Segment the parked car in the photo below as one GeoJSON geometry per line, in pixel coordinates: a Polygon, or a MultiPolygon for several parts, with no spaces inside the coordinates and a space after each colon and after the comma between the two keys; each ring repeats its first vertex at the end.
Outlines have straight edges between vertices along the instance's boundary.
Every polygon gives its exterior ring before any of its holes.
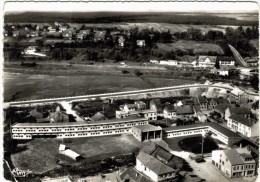
{"type": "Polygon", "coordinates": [[[195,159],[196,164],[197,163],[201,163],[206,161],[201,157],[199,157],[195,159]]]}

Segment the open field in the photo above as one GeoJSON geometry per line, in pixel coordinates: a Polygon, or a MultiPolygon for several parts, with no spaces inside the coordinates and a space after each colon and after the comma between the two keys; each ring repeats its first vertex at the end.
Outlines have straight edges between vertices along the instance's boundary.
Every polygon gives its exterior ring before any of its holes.
{"type": "Polygon", "coordinates": [[[146,22],[181,24],[194,24],[201,25],[205,24],[214,25],[250,25],[253,23],[257,23],[258,19],[258,13],[209,13],[205,12],[201,13],[200,12],[196,13],[192,12],[191,13],[175,12],[69,12],[71,13],[63,12],[26,12],[24,13],[19,13],[13,14],[9,13],[5,15],[5,23],[48,23],[58,21],[56,22],[72,23],[70,22],[77,23],[125,23],[123,22],[132,23],[148,23],[146,22]]]}
{"type": "Polygon", "coordinates": [[[17,100],[23,100],[36,99],[49,98],[71,96],[105,93],[122,91],[126,91],[149,88],[157,87],[178,85],[186,83],[195,83],[195,81],[174,79],[156,78],[150,78],[142,79],[141,77],[131,76],[124,76],[116,75],[118,76],[106,75],[71,75],[69,71],[66,76],[47,75],[47,73],[41,75],[36,73],[29,74],[4,72],[4,101],[17,100]]]}
{"type": "MultiPolygon", "coordinates": [[[[73,150],[83,155],[87,158],[91,158],[93,157],[97,160],[101,160],[105,158],[112,157],[116,155],[120,155],[135,152],[140,149],[140,143],[131,135],[119,135],[115,136],[95,137],[84,138],[66,139],[63,143],[73,150]]],[[[58,150],[59,146],[63,141],[59,139],[37,139],[28,142],[24,144],[25,149],[18,153],[12,154],[11,159],[15,167],[25,170],[29,169],[33,172],[42,172],[54,168],[58,159],[58,150]]]]}
{"type": "Polygon", "coordinates": [[[159,43],[157,43],[159,49],[166,51],[172,51],[179,50],[184,51],[193,50],[193,53],[196,54],[196,53],[201,54],[205,54],[209,51],[213,51],[218,53],[219,54],[223,54],[223,51],[220,46],[216,45],[217,44],[208,43],[204,43],[193,41],[179,40],[179,41],[172,43],[165,44],[159,43]]]}

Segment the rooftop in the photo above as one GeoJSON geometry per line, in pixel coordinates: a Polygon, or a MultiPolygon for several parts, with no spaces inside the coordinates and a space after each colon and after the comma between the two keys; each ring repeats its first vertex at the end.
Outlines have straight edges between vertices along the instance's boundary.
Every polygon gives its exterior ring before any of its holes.
{"type": "Polygon", "coordinates": [[[129,117],[121,119],[115,119],[107,120],[95,121],[95,123],[90,123],[92,124],[86,123],[69,122],[67,123],[17,123],[11,126],[14,127],[48,127],[64,127],[77,126],[75,127],[92,126],[97,124],[103,124],[101,123],[107,124],[122,123],[126,122],[139,120],[140,121],[147,121],[147,119],[142,117],[134,116],[129,116],[129,117]]]}
{"type": "Polygon", "coordinates": [[[231,115],[234,114],[251,114],[251,110],[247,108],[243,107],[235,107],[233,108],[229,108],[230,110],[231,115]]]}
{"type": "Polygon", "coordinates": [[[162,130],[162,128],[158,126],[159,127],[155,126],[152,126],[154,125],[146,124],[148,125],[144,125],[132,126],[139,129],[143,131],[142,132],[154,131],[158,131],[162,130]]]}
{"type": "Polygon", "coordinates": [[[229,117],[229,118],[240,123],[249,127],[253,126],[254,122],[255,124],[254,120],[248,119],[240,115],[234,114],[229,117]]]}
{"type": "Polygon", "coordinates": [[[218,131],[224,135],[228,137],[240,137],[239,135],[228,129],[216,123],[197,123],[199,124],[186,125],[178,126],[174,126],[166,128],[164,128],[162,129],[166,132],[182,130],[188,130],[196,128],[206,127],[210,127],[218,131]]]}
{"type": "Polygon", "coordinates": [[[204,62],[207,58],[211,61],[209,62],[216,62],[217,57],[215,56],[199,56],[198,61],[200,62],[204,62]]]}
{"type": "Polygon", "coordinates": [[[226,104],[218,104],[215,108],[216,111],[223,113],[225,113],[225,111],[228,107],[228,105],[226,104]]]}
{"type": "Polygon", "coordinates": [[[158,175],[160,175],[168,173],[174,172],[176,171],[172,168],[168,166],[161,162],[157,159],[152,156],[141,151],[137,156],[137,159],[141,162],[149,169],[158,175]]]}

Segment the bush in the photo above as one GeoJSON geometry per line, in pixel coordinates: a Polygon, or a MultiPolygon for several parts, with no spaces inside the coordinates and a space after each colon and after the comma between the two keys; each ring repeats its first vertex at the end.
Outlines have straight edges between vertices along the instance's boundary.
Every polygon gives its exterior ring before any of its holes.
{"type": "Polygon", "coordinates": [[[124,74],[128,74],[130,72],[126,70],[122,70],[123,75],[124,74]]]}
{"type": "Polygon", "coordinates": [[[135,70],[134,73],[136,76],[139,76],[143,75],[142,71],[141,73],[140,70],[135,70]]]}

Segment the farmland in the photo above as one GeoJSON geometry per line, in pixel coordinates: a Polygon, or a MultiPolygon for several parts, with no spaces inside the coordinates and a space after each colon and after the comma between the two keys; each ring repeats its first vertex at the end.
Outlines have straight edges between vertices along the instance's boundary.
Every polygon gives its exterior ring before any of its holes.
{"type": "MultiPolygon", "coordinates": [[[[140,147],[140,143],[131,135],[119,135],[115,136],[96,137],[86,138],[81,138],[64,140],[63,143],[73,150],[83,155],[87,158],[95,157],[96,160],[101,160],[105,158],[129,153],[137,151],[140,147]]],[[[33,140],[26,143],[21,147],[25,148],[19,152],[12,154],[11,158],[14,165],[16,167],[23,170],[27,170],[28,169],[35,173],[40,173],[47,170],[53,169],[57,165],[56,163],[58,159],[58,150],[59,146],[62,142],[62,140],[56,139],[36,139],[38,140],[33,140]],[[42,146],[44,146],[44,151],[42,150],[42,146]]]]}
{"type": "Polygon", "coordinates": [[[200,42],[193,41],[179,40],[179,41],[172,43],[165,44],[159,43],[157,43],[158,47],[159,50],[166,51],[173,51],[180,50],[186,52],[184,51],[193,50],[194,55],[195,54],[207,54],[208,51],[212,51],[217,53],[221,55],[222,53],[223,55],[223,51],[220,46],[216,45],[216,44],[200,42]]]}
{"type": "Polygon", "coordinates": [[[191,80],[171,79],[147,77],[144,78],[133,75],[128,75],[126,76],[121,74],[121,70],[117,70],[114,68],[103,68],[103,71],[100,67],[86,66],[81,66],[81,69],[72,67],[68,70],[62,70],[63,67],[58,68],[50,64],[42,70],[26,70],[20,69],[21,73],[14,71],[16,73],[4,72],[4,101],[16,100],[39,99],[46,98],[61,97],[82,95],[104,93],[133,90],[167,86],[179,85],[184,83],[194,83],[196,82],[191,80]]]}

